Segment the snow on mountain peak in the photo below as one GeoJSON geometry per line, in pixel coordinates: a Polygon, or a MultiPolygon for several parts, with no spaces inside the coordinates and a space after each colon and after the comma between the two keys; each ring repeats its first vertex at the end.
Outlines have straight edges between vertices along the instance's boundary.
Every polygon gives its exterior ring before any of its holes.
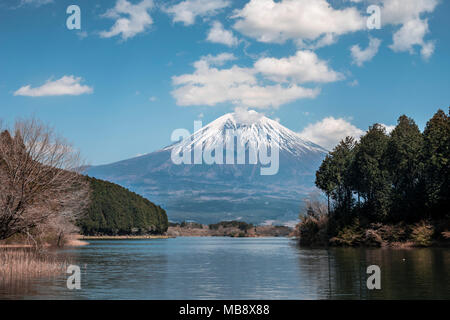
{"type": "Polygon", "coordinates": [[[238,137],[242,145],[247,149],[249,144],[253,144],[257,150],[266,149],[274,144],[278,147],[280,152],[285,151],[295,156],[300,156],[305,153],[310,152],[316,152],[325,153],[325,149],[309,141],[302,139],[298,134],[275,121],[253,110],[248,110],[236,108],[235,112],[226,114],[218,118],[205,126],[199,128],[195,128],[195,133],[166,149],[176,148],[178,150],[193,150],[194,146],[202,145],[202,150],[213,150],[218,144],[225,146],[229,138],[230,134],[238,137]]]}

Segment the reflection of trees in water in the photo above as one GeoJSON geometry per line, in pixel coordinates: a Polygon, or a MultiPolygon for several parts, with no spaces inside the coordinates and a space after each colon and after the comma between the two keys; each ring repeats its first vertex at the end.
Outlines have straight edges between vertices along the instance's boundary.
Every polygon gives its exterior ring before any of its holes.
{"type": "Polygon", "coordinates": [[[450,276],[448,271],[450,263],[450,250],[440,248],[410,249],[368,249],[346,248],[333,248],[329,250],[330,256],[330,265],[331,299],[338,299],[448,299],[450,295],[450,276]],[[367,277],[366,268],[370,265],[378,265],[381,269],[381,290],[368,290],[366,284],[367,277]]]}
{"type": "Polygon", "coordinates": [[[300,287],[299,290],[305,297],[305,299],[326,299],[330,298],[330,277],[329,273],[330,269],[328,264],[329,256],[326,249],[317,249],[299,248],[298,254],[299,264],[298,262],[299,270],[299,276],[300,280],[299,283],[300,287]]]}
{"type": "Polygon", "coordinates": [[[299,257],[300,291],[309,298],[328,299],[450,299],[450,250],[445,248],[383,249],[355,248],[331,248],[327,250],[298,248],[299,257]],[[366,281],[369,276],[366,272],[368,265],[378,265],[381,269],[381,290],[367,290],[366,281]]]}

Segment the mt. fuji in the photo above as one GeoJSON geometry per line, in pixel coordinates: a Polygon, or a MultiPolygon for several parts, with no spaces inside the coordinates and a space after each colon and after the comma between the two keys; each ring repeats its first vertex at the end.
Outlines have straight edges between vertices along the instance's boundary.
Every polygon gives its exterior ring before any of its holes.
{"type": "Polygon", "coordinates": [[[202,223],[213,223],[225,220],[240,220],[257,224],[272,222],[283,224],[297,219],[302,198],[314,188],[315,173],[328,150],[309,141],[305,141],[297,134],[278,123],[254,111],[238,111],[225,114],[182,140],[153,153],[106,165],[89,167],[88,175],[120,184],[144,196],[165,208],[171,221],[194,221],[202,223]],[[261,174],[275,163],[262,162],[258,154],[269,155],[272,161],[277,160],[275,171],[268,175],[261,174]],[[173,155],[183,155],[186,161],[180,162],[173,161],[173,155]],[[208,164],[207,155],[216,159],[215,164],[208,164]],[[278,150],[279,154],[273,153],[274,148],[278,150]]]}

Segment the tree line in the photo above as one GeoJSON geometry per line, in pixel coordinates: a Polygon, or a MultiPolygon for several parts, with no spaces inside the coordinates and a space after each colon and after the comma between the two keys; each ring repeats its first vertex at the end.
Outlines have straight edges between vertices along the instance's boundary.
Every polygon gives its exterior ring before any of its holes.
{"type": "Polygon", "coordinates": [[[86,210],[86,213],[77,223],[82,234],[87,235],[104,235],[161,234],[167,231],[169,223],[165,210],[143,197],[125,188],[113,183],[89,177],[88,178],[91,190],[91,201],[86,210]]]}
{"type": "Polygon", "coordinates": [[[316,186],[326,194],[328,201],[328,213],[338,228],[352,223],[356,217],[361,222],[397,223],[401,222],[412,223],[422,220],[449,220],[450,196],[449,175],[450,167],[450,115],[439,109],[427,123],[422,133],[414,120],[406,115],[400,116],[396,126],[391,133],[387,133],[384,126],[375,123],[357,142],[354,138],[346,137],[327,155],[316,173],[316,186]]]}

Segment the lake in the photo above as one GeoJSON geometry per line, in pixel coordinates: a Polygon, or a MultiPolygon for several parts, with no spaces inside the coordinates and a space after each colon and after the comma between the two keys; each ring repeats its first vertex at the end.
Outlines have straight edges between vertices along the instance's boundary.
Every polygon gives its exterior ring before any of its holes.
{"type": "Polygon", "coordinates": [[[272,238],[181,237],[169,239],[134,240],[103,240],[89,241],[90,245],[62,250],[58,253],[81,267],[81,290],[69,290],[66,286],[67,274],[50,279],[37,279],[0,287],[0,299],[236,299],[450,299],[450,249],[440,248],[408,249],[360,249],[350,248],[310,249],[299,248],[295,240],[284,238],[272,238]],[[367,277],[366,268],[370,265],[378,265],[381,269],[381,290],[368,290],[366,284],[367,277]]]}

